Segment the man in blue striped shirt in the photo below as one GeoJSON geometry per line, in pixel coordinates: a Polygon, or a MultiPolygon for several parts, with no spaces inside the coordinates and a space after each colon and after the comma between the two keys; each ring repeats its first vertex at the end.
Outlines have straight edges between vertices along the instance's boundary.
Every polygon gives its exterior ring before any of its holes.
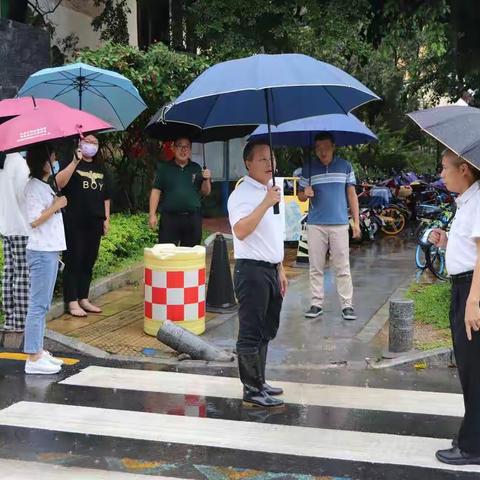
{"type": "Polygon", "coordinates": [[[355,175],[350,163],[336,156],[334,138],[330,132],[321,132],[315,136],[315,151],[316,157],[303,167],[300,182],[299,201],[310,201],[307,225],[310,271],[311,293],[312,299],[310,308],[304,315],[308,318],[315,318],[323,313],[324,289],[324,270],[327,252],[330,252],[330,265],[335,269],[337,290],[340,299],[343,320],[355,320],[356,316],[353,307],[353,286],[350,272],[349,249],[349,225],[348,206],[353,218],[353,236],[358,239],[361,235],[359,221],[359,206],[355,188],[355,175]]]}

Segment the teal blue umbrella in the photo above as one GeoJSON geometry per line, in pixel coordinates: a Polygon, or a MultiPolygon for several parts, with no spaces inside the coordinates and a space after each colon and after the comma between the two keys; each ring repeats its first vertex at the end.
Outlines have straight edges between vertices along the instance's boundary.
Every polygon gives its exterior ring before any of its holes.
{"type": "Polygon", "coordinates": [[[60,67],[43,69],[31,75],[20,90],[18,96],[31,96],[56,100],[69,106],[92,114],[111,124],[116,130],[121,131],[126,129],[147,107],[136,88],[131,81],[119,73],[95,67],[82,63],[76,63],[60,67]]]}

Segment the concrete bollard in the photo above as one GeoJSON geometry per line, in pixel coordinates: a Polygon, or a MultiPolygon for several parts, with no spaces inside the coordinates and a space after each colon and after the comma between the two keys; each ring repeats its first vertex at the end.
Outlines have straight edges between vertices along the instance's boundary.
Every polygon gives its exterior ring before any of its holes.
{"type": "Polygon", "coordinates": [[[234,355],[212,346],[194,334],[168,320],[164,321],[157,334],[157,339],[178,352],[188,354],[193,360],[201,360],[225,362],[232,362],[234,359],[234,355]]]}
{"type": "Polygon", "coordinates": [[[410,351],[413,347],[414,321],[414,304],[413,300],[390,300],[389,319],[389,351],[386,357],[391,356],[393,356],[410,351]]]}

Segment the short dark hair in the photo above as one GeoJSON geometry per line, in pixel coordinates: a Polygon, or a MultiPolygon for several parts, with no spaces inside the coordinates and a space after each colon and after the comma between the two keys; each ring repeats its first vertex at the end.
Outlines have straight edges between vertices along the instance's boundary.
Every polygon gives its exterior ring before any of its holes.
{"type": "Polygon", "coordinates": [[[50,150],[50,148],[45,145],[37,145],[31,147],[27,150],[26,161],[30,171],[30,176],[37,179],[42,180],[45,174],[44,169],[45,163],[48,161],[50,153],[54,150],[50,150]]]}
{"type": "Polygon", "coordinates": [[[479,169],[475,167],[470,163],[462,157],[457,154],[451,150],[447,148],[447,149],[443,150],[441,154],[442,158],[448,155],[455,157],[452,162],[455,167],[459,167],[464,164],[466,165],[468,169],[471,173],[475,181],[480,180],[480,173],[479,169]]]}
{"type": "Polygon", "coordinates": [[[181,136],[176,137],[173,143],[175,147],[177,142],[177,141],[183,139],[188,140],[190,142],[190,146],[193,143],[190,137],[189,137],[185,135],[181,135],[181,136]]]}
{"type": "Polygon", "coordinates": [[[256,146],[270,146],[270,145],[267,140],[257,139],[256,140],[252,140],[248,142],[245,146],[243,150],[243,158],[244,162],[251,159],[251,156],[253,151],[256,146]]]}
{"type": "Polygon", "coordinates": [[[335,139],[333,134],[329,132],[325,131],[324,132],[320,132],[316,134],[314,138],[314,142],[326,140],[330,140],[332,144],[335,144],[335,139]]]}

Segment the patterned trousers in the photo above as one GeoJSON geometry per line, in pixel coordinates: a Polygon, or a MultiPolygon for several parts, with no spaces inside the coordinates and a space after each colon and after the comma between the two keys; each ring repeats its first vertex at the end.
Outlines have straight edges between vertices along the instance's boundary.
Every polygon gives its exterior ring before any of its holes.
{"type": "Polygon", "coordinates": [[[24,330],[29,298],[29,270],[26,257],[26,248],[29,237],[21,236],[4,236],[3,241],[4,269],[2,281],[3,303],[3,308],[5,315],[5,322],[2,328],[6,331],[17,332],[21,332],[24,330]]]}

